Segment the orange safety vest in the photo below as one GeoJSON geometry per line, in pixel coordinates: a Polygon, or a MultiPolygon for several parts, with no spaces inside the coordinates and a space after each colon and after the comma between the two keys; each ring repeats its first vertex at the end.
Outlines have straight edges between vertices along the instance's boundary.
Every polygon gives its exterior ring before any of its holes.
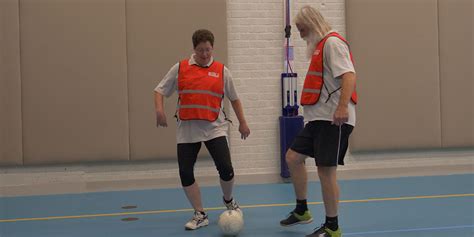
{"type": "MultiPolygon", "coordinates": [[[[323,63],[323,52],[324,46],[326,42],[329,37],[337,37],[343,41],[347,44],[349,43],[346,40],[336,32],[332,32],[320,41],[317,46],[315,52],[312,57],[308,72],[307,72],[305,80],[301,97],[301,105],[313,105],[317,103],[319,99],[324,82],[323,73],[324,68],[323,63]]],[[[354,104],[357,104],[357,94],[355,90],[350,98],[354,104]]],[[[350,57],[353,63],[354,63],[351,51],[350,53],[350,57]]]]}
{"type": "Polygon", "coordinates": [[[216,120],[218,118],[221,107],[221,103],[224,97],[224,82],[223,78],[224,64],[215,61],[208,67],[201,67],[197,65],[189,65],[189,59],[181,61],[179,65],[178,80],[178,92],[179,96],[178,107],[179,119],[184,120],[206,120],[211,122],[216,120]]]}

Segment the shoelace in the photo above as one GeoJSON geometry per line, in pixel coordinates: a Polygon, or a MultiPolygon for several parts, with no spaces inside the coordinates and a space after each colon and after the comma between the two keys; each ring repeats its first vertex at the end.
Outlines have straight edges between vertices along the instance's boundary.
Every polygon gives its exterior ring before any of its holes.
{"type": "Polygon", "coordinates": [[[234,201],[233,201],[229,203],[226,203],[226,206],[232,208],[230,209],[235,210],[239,208],[238,204],[234,201]]]}
{"type": "Polygon", "coordinates": [[[201,215],[203,217],[205,216],[199,213],[195,212],[194,216],[193,216],[192,220],[198,222],[204,218],[201,218],[201,215]]]}
{"type": "MultiPolygon", "coordinates": [[[[297,209],[294,209],[294,210],[290,212],[287,216],[287,217],[291,217],[289,216],[293,215],[297,214],[295,210],[297,209]]],[[[304,213],[303,212],[303,214],[304,214],[304,213]]]]}
{"type": "Polygon", "coordinates": [[[322,226],[315,228],[314,227],[314,231],[317,231],[321,229],[325,232],[326,232],[325,229],[325,225],[323,224],[320,225],[322,226]]]}

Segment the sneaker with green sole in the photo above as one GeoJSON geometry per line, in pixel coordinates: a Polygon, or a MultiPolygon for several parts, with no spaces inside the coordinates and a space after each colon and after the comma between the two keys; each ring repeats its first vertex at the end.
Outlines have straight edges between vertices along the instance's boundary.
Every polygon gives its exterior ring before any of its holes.
{"type": "Polygon", "coordinates": [[[292,226],[298,224],[307,224],[312,222],[313,220],[313,219],[309,210],[306,210],[304,214],[302,215],[300,215],[293,211],[288,215],[286,219],[280,221],[280,225],[285,227],[290,226],[292,226]]]}
{"type": "Polygon", "coordinates": [[[308,235],[305,236],[308,237],[341,237],[342,235],[341,229],[339,228],[335,231],[333,231],[323,225],[321,227],[315,230],[312,234],[308,235]]]}

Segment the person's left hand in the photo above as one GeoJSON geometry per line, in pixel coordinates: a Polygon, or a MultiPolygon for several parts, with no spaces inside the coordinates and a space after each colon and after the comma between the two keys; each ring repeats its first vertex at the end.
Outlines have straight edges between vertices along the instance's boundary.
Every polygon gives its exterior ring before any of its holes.
{"type": "Polygon", "coordinates": [[[346,122],[348,122],[349,115],[348,108],[347,106],[338,106],[333,116],[333,119],[332,124],[339,126],[340,126],[346,122]]]}
{"type": "Polygon", "coordinates": [[[239,126],[239,131],[241,134],[241,139],[245,140],[250,134],[250,130],[247,124],[245,123],[241,123],[239,126]]]}

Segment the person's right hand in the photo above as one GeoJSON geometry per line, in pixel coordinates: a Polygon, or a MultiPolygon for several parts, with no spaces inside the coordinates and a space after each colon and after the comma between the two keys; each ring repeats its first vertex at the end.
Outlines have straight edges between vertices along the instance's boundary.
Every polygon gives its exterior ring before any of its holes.
{"type": "Polygon", "coordinates": [[[162,126],[160,127],[165,127],[169,126],[167,124],[166,116],[164,112],[162,111],[157,111],[156,113],[157,125],[155,126],[159,127],[162,126]]]}

